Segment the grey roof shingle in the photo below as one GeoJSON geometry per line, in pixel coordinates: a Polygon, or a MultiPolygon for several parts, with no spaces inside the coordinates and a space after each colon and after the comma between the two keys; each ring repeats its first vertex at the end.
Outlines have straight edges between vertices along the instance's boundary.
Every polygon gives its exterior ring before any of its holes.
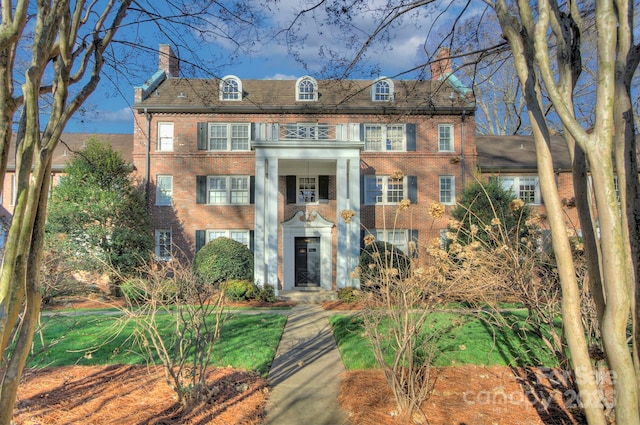
{"type": "Polygon", "coordinates": [[[133,106],[138,109],[164,110],[178,112],[183,111],[222,112],[226,113],[243,112],[265,113],[274,112],[316,113],[323,112],[416,113],[466,109],[467,113],[472,112],[475,108],[472,96],[462,97],[447,82],[414,80],[394,80],[394,100],[390,102],[372,101],[370,91],[373,80],[318,80],[318,101],[295,101],[295,80],[242,80],[243,98],[239,101],[220,101],[219,96],[219,79],[198,79],[168,78],[140,102],[133,106]]]}
{"type": "MultiPolygon", "coordinates": [[[[513,171],[528,171],[535,172],[537,169],[536,154],[533,136],[476,136],[477,164],[481,171],[486,172],[513,171]]],[[[571,161],[568,149],[563,137],[558,136],[551,137],[551,152],[553,157],[554,169],[559,169],[567,172],[571,167],[571,161]]]]}

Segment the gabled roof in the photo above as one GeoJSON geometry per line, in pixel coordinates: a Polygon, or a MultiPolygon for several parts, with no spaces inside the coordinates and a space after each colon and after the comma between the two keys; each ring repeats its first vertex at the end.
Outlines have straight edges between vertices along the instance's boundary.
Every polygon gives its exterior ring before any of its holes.
{"type": "MultiPolygon", "coordinates": [[[[119,152],[124,160],[129,163],[133,163],[133,134],[103,134],[81,133],[63,133],[58,144],[54,150],[52,162],[52,171],[62,171],[70,160],[72,160],[74,153],[86,148],[86,142],[93,138],[110,145],[113,150],[119,152]]],[[[15,171],[15,141],[10,146],[7,171],[15,171]]]]}
{"type": "Polygon", "coordinates": [[[200,79],[168,78],[159,83],[156,88],[134,105],[134,109],[152,111],[175,112],[256,113],[280,113],[293,112],[302,114],[307,113],[373,113],[377,114],[410,113],[455,113],[463,110],[468,114],[474,112],[475,106],[472,95],[463,96],[446,81],[394,80],[394,101],[371,101],[371,87],[376,80],[318,80],[318,101],[296,101],[295,80],[242,80],[243,96],[241,101],[219,100],[219,79],[200,79]]]}
{"type": "MultiPolygon", "coordinates": [[[[482,172],[495,172],[510,171],[535,172],[537,168],[536,154],[533,136],[476,136],[477,164],[482,172]]],[[[553,158],[554,169],[558,170],[567,171],[571,169],[571,160],[564,138],[560,136],[552,136],[551,141],[551,151],[553,158]]]]}

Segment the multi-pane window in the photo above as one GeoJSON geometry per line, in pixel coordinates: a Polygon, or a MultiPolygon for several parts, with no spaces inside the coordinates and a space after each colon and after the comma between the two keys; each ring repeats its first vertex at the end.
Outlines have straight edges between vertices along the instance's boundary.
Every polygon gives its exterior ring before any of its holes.
{"type": "Polygon", "coordinates": [[[439,199],[440,203],[445,204],[455,204],[455,176],[439,176],[439,199]]]}
{"type": "Polygon", "coordinates": [[[230,179],[231,186],[230,191],[230,204],[249,204],[249,179],[245,177],[239,177],[231,176],[230,179]]]}
{"type": "Polygon", "coordinates": [[[209,242],[220,237],[226,237],[234,240],[241,243],[249,248],[250,240],[249,230],[207,230],[207,242],[209,242]]]}
{"type": "Polygon", "coordinates": [[[387,79],[383,80],[376,81],[373,87],[372,94],[372,99],[375,101],[388,101],[392,100],[393,96],[393,91],[391,83],[387,79]]]}
{"type": "Polygon", "coordinates": [[[156,229],[155,232],[155,254],[157,259],[164,260],[168,260],[171,258],[172,250],[172,235],[170,229],[156,229]]]}
{"type": "Polygon", "coordinates": [[[249,150],[250,148],[249,142],[250,136],[250,124],[213,123],[209,123],[209,145],[208,143],[209,150],[220,151],[226,151],[230,150],[234,151],[239,150],[249,150]]]}
{"type": "Polygon", "coordinates": [[[520,177],[500,176],[498,179],[502,187],[506,190],[512,191],[516,197],[529,204],[541,204],[541,197],[539,184],[539,180],[537,176],[530,176],[520,177]]]}
{"type": "Polygon", "coordinates": [[[440,124],[438,127],[438,151],[454,151],[453,126],[449,124],[440,124]]]}
{"type": "Polygon", "coordinates": [[[402,124],[387,125],[371,124],[364,124],[364,130],[365,150],[370,151],[401,151],[405,150],[405,126],[402,124]]]}
{"type": "Polygon", "coordinates": [[[299,177],[298,182],[298,203],[312,203],[317,201],[317,187],[316,185],[317,181],[316,177],[299,177]]]}
{"type": "Polygon", "coordinates": [[[297,85],[297,100],[302,101],[313,101],[317,99],[317,87],[314,80],[309,77],[304,77],[299,79],[297,85]]]}
{"type": "Polygon", "coordinates": [[[222,82],[221,87],[222,96],[222,100],[241,100],[241,84],[238,78],[232,77],[225,77],[222,82]]]}
{"type": "Polygon", "coordinates": [[[172,205],[173,179],[171,175],[158,175],[156,181],[156,205],[172,205]]]}
{"type": "Polygon", "coordinates": [[[389,176],[371,176],[369,175],[364,177],[364,198],[366,204],[395,204],[406,198],[406,178],[396,179],[389,176]]]}
{"type": "Polygon", "coordinates": [[[174,137],[174,123],[170,122],[160,122],[158,125],[158,138],[157,151],[173,151],[174,137]]]}
{"type": "Polygon", "coordinates": [[[249,204],[249,176],[209,176],[207,182],[208,204],[249,204]]]}
{"type": "Polygon", "coordinates": [[[405,229],[396,229],[392,230],[384,229],[373,229],[370,233],[375,237],[377,241],[386,242],[391,244],[402,251],[407,254],[409,253],[408,235],[408,231],[405,229]]]}

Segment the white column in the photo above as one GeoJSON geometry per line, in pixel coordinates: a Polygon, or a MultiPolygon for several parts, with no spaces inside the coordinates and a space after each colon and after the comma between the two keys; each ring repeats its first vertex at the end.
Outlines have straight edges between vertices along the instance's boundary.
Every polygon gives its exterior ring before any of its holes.
{"type": "Polygon", "coordinates": [[[268,158],[268,173],[265,194],[266,213],[265,226],[265,245],[266,275],[267,283],[273,285],[276,290],[276,295],[278,292],[278,199],[278,158],[268,158]]]}
{"type": "Polygon", "coordinates": [[[268,282],[266,280],[265,267],[266,262],[265,253],[265,162],[263,158],[257,158],[255,166],[255,193],[254,246],[254,280],[256,284],[263,285],[268,282]]]}
{"type": "Polygon", "coordinates": [[[350,274],[351,270],[348,269],[349,243],[349,236],[348,229],[352,224],[347,224],[341,216],[343,210],[351,209],[348,197],[348,183],[347,162],[346,158],[337,158],[336,175],[336,179],[337,233],[336,274],[336,285],[338,289],[349,285],[350,274]]]}
{"type": "MultiPolygon", "coordinates": [[[[353,271],[357,266],[360,253],[360,237],[361,233],[360,214],[360,189],[360,161],[359,157],[355,157],[348,160],[348,175],[349,201],[350,209],[354,211],[356,216],[352,217],[349,229],[350,234],[349,240],[350,244],[348,256],[348,267],[353,271]]],[[[359,279],[354,279],[349,276],[348,286],[359,287],[359,279]]]]}

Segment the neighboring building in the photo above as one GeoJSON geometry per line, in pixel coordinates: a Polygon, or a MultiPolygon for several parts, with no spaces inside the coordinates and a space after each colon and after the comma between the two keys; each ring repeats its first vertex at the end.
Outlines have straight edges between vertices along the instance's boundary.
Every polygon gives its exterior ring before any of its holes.
{"type": "MultiPolygon", "coordinates": [[[[56,184],[63,173],[68,162],[72,160],[74,153],[80,151],[85,148],[88,141],[93,138],[110,145],[116,151],[120,152],[124,160],[129,163],[132,163],[133,134],[101,134],[79,133],[64,133],[61,137],[60,141],[54,151],[52,161],[51,177],[52,187],[56,184]]],[[[3,224],[3,229],[6,230],[13,214],[15,204],[16,188],[15,170],[16,165],[15,156],[15,143],[11,143],[8,156],[7,168],[4,180],[4,184],[0,196],[0,220],[3,224]]],[[[0,237],[1,246],[4,246],[4,232],[0,237]]]]}
{"type": "MultiPolygon", "coordinates": [[[[502,183],[503,187],[512,189],[517,197],[521,199],[531,206],[536,213],[546,216],[546,211],[540,189],[535,148],[533,136],[476,136],[477,166],[479,173],[486,178],[496,178],[502,183]]],[[[580,226],[575,204],[572,173],[572,163],[564,137],[554,136],[551,140],[550,146],[559,194],[565,208],[565,216],[567,223],[567,228],[579,232],[580,226]]]]}
{"type": "Polygon", "coordinates": [[[255,252],[255,282],[274,285],[282,291],[310,285],[328,289],[358,285],[350,274],[356,268],[364,229],[409,251],[410,240],[422,245],[437,237],[448,222],[445,218],[433,221],[427,214],[430,203],[441,202],[451,209],[462,186],[473,176],[475,163],[474,122],[475,103],[469,91],[451,72],[450,63],[444,59],[432,66],[432,81],[411,81],[380,78],[373,81],[353,80],[317,80],[308,75],[294,80],[244,80],[232,75],[219,79],[179,79],[179,62],[168,45],[161,45],[159,71],[141,87],[135,89],[134,165],[148,183],[152,220],[155,227],[157,258],[169,258],[176,246],[191,258],[200,247],[216,237],[227,236],[242,242],[255,252]],[[412,207],[395,218],[398,202],[410,198],[412,207]],[[353,215],[348,224],[343,218],[350,210],[353,215]]]}

